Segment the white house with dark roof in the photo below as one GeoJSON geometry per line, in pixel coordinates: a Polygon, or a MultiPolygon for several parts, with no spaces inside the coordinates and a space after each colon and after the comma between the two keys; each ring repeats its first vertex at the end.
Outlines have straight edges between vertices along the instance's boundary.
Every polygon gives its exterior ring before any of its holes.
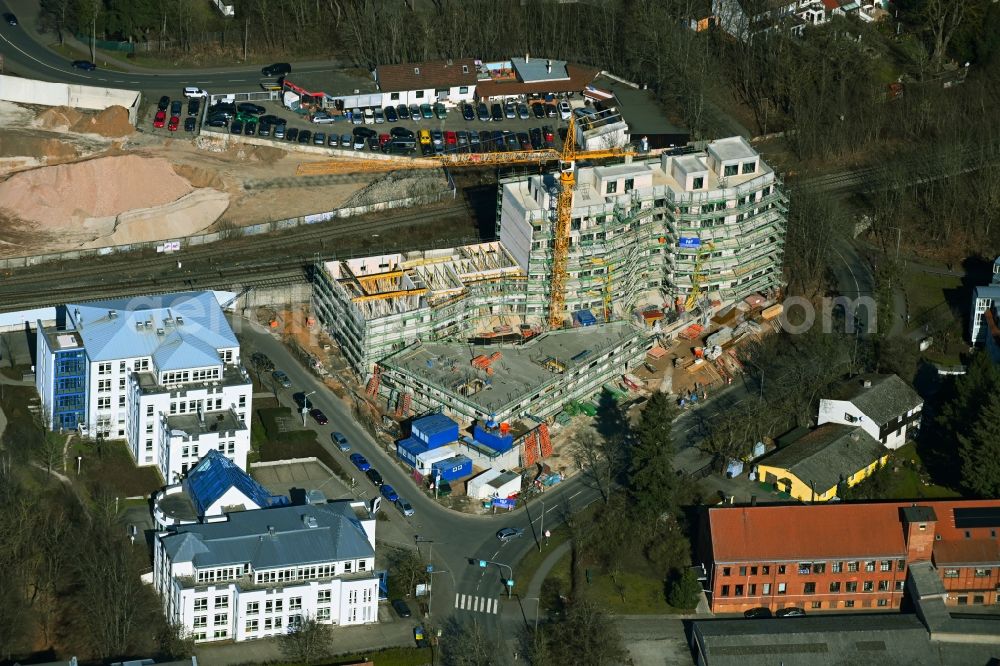
{"type": "Polygon", "coordinates": [[[332,625],[358,625],[378,622],[378,577],[375,571],[375,519],[362,502],[340,501],[323,504],[291,506],[237,512],[196,524],[175,526],[157,535],[154,547],[153,581],[169,621],[179,624],[198,642],[229,640],[241,641],[280,635],[307,617],[332,625]]]}
{"type": "Polygon", "coordinates": [[[48,419],[55,429],[77,428],[85,435],[110,439],[126,438],[138,465],[156,465],[169,483],[195,464],[211,448],[218,449],[244,469],[250,440],[245,417],[251,410],[252,389],[250,379],[240,363],[240,345],[223,313],[219,299],[228,295],[205,291],[136,297],[65,305],[63,326],[38,328],[36,384],[48,419]],[[72,392],[74,410],[67,410],[67,392],[72,392]]]}
{"type": "Polygon", "coordinates": [[[382,106],[396,106],[400,104],[433,104],[437,102],[447,102],[455,104],[474,100],[478,76],[476,63],[474,59],[467,58],[395,64],[379,65],[374,72],[374,77],[379,90],[382,94],[382,106]]]}
{"type": "Polygon", "coordinates": [[[841,385],[834,398],[820,400],[817,425],[832,423],[858,426],[889,449],[896,449],[906,443],[908,431],[918,427],[922,413],[923,400],[913,388],[895,374],[884,375],[870,374],[861,376],[841,385]]]}

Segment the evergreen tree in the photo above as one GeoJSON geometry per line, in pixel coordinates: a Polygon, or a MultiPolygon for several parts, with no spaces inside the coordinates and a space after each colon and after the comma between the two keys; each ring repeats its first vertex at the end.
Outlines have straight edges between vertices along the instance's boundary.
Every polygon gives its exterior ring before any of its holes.
{"type": "Polygon", "coordinates": [[[682,574],[673,578],[668,585],[667,600],[672,607],[682,609],[692,609],[698,604],[702,590],[701,583],[698,579],[696,570],[688,567],[682,574]]]}
{"type": "Polygon", "coordinates": [[[959,444],[962,461],[962,476],[964,485],[970,490],[982,497],[991,498],[1000,496],[1000,394],[991,393],[971,428],[970,435],[959,435],[959,444]]]}
{"type": "Polygon", "coordinates": [[[643,409],[640,421],[634,432],[629,475],[630,489],[639,514],[648,517],[654,517],[672,509],[677,482],[672,460],[674,453],[672,426],[675,410],[666,394],[656,391],[651,397],[643,409]]]}

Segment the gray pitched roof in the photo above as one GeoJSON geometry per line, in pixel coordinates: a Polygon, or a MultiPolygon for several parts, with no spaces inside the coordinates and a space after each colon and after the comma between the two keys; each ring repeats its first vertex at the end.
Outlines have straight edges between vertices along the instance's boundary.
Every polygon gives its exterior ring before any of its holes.
{"type": "Polygon", "coordinates": [[[816,428],[790,444],[762,460],[761,464],[786,469],[805,484],[813,483],[816,491],[822,493],[837,485],[841,480],[866,467],[885,455],[886,451],[882,444],[859,427],[836,424],[826,424],[816,428]]]}
{"type": "Polygon", "coordinates": [[[883,425],[902,415],[922,404],[923,400],[915,390],[895,374],[882,375],[876,374],[867,374],[851,380],[840,385],[839,399],[850,401],[863,413],[878,425],[883,425]],[[872,385],[866,388],[863,383],[868,380],[872,385]]]}
{"type": "Polygon", "coordinates": [[[170,530],[174,533],[161,537],[167,554],[174,563],[189,561],[197,568],[203,568],[248,563],[255,569],[264,569],[322,563],[337,560],[369,558],[374,556],[374,549],[348,501],[317,505],[290,506],[230,513],[225,521],[176,526],[170,530]],[[306,526],[306,517],[315,518],[316,527],[306,526]]]}

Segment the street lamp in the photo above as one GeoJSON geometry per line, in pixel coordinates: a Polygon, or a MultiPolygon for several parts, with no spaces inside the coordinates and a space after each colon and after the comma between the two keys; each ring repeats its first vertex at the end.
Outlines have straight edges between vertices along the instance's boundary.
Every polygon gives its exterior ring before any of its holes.
{"type": "Polygon", "coordinates": [[[503,563],[482,559],[473,558],[469,558],[478,563],[479,568],[486,568],[491,564],[498,566],[503,577],[504,573],[504,569],[506,568],[508,575],[505,580],[505,584],[509,600],[511,597],[511,593],[514,583],[512,569],[510,566],[503,563]]]}
{"type": "MultiPolygon", "coordinates": [[[[413,535],[418,552],[418,556],[420,553],[419,543],[428,543],[429,547],[428,564],[426,570],[428,574],[432,575],[436,573],[444,573],[444,571],[436,572],[433,569],[433,558],[432,553],[434,540],[423,538],[418,535],[413,535]]],[[[428,593],[428,615],[432,615],[433,584],[431,580],[428,593]]]]}
{"type": "Polygon", "coordinates": [[[314,390],[303,395],[303,403],[301,411],[302,421],[302,426],[305,427],[306,425],[306,415],[308,411],[308,397],[316,393],[316,391],[314,390]]]}

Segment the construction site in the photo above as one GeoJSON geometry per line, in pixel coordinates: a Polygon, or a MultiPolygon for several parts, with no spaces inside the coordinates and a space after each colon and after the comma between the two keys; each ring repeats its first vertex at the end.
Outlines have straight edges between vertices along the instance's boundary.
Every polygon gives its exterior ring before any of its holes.
{"type": "MultiPolygon", "coordinates": [[[[565,146],[556,172],[502,179],[498,192],[496,242],[328,262],[315,266],[312,305],[320,327],[335,340],[359,383],[386,414],[400,418],[440,409],[460,422],[563,422],[576,413],[593,414],[599,393],[608,392],[620,400],[636,398],[653,389],[675,394],[682,407],[704,397],[710,387],[728,384],[741,369],[733,349],[743,340],[773,331],[780,313],[786,201],[776,174],[743,138],[734,137],[707,143],[700,151],[686,149],[639,160],[626,150],[582,151],[565,146]]],[[[517,163],[552,161],[549,156],[503,156],[517,163]]],[[[450,167],[462,167],[462,156],[452,156],[450,167]]]]}

